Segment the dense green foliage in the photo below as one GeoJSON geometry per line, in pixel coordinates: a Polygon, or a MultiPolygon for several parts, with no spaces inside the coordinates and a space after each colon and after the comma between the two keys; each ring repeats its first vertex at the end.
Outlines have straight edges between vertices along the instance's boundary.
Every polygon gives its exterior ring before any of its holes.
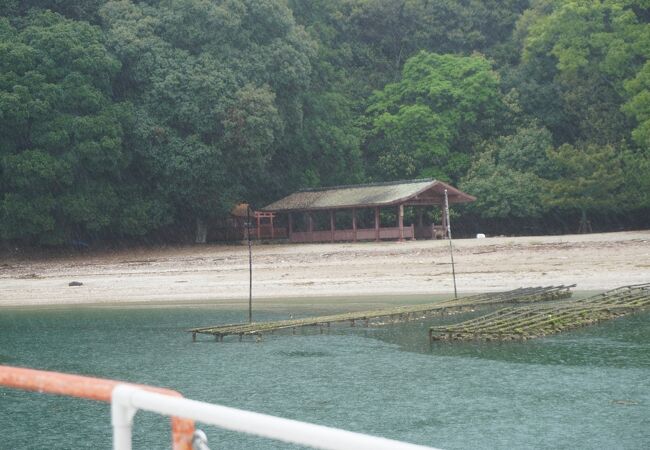
{"type": "Polygon", "coordinates": [[[480,56],[439,55],[422,52],[407,60],[400,82],[388,84],[371,98],[368,114],[371,124],[366,143],[365,154],[368,160],[368,171],[380,179],[407,179],[417,177],[433,177],[455,181],[468,170],[470,151],[493,129],[494,117],[499,116],[500,100],[497,74],[493,72],[488,61],[480,56]]]}
{"type": "Polygon", "coordinates": [[[0,241],[35,245],[162,236],[185,237],[196,222],[225,216],[234,203],[245,200],[259,206],[300,187],[426,177],[451,181],[479,198],[460,212],[457,221],[466,231],[521,232],[576,231],[580,220],[600,229],[650,225],[650,5],[646,0],[191,0],[28,0],[7,0],[0,5],[0,241]]]}
{"type": "MultiPolygon", "coordinates": [[[[142,234],[150,229],[137,218],[138,210],[148,210],[156,200],[143,196],[138,181],[129,176],[134,164],[133,156],[125,144],[125,128],[129,127],[130,109],[128,105],[112,100],[111,83],[121,64],[103,45],[101,30],[86,23],[73,21],[49,12],[35,12],[23,18],[20,28],[15,28],[4,18],[0,24],[0,116],[0,147],[3,196],[0,200],[0,233],[5,240],[24,239],[47,243],[57,243],[80,234],[142,234]]],[[[150,220],[164,220],[159,216],[150,220]]]]}

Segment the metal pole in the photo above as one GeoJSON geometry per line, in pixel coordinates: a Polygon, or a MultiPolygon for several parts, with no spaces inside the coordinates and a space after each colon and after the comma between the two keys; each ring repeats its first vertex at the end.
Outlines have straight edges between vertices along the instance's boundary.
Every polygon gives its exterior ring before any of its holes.
{"type": "Polygon", "coordinates": [[[446,217],[447,233],[449,241],[450,249],[450,253],[452,269],[453,282],[454,286],[454,295],[457,299],[457,290],[455,272],[455,267],[453,255],[453,250],[451,230],[450,222],[449,209],[448,196],[448,192],[445,188],[445,213],[446,217]]]}
{"type": "Polygon", "coordinates": [[[248,243],[249,265],[249,304],[248,319],[249,323],[252,323],[252,249],[250,232],[251,230],[250,205],[247,205],[247,239],[248,243]]]}
{"type": "Polygon", "coordinates": [[[111,394],[111,421],[113,429],[113,450],[132,450],[132,431],[133,419],[137,409],[133,408],[130,404],[129,396],[134,388],[126,385],[118,385],[113,390],[111,394]]]}

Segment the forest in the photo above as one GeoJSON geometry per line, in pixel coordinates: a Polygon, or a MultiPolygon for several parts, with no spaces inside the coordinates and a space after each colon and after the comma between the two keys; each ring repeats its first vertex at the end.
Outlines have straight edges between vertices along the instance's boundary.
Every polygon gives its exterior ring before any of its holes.
{"type": "Polygon", "coordinates": [[[0,3],[0,246],[64,246],[74,242],[163,242],[190,239],[197,222],[222,218],[240,201],[260,207],[300,188],[431,177],[446,181],[477,197],[477,202],[453,210],[452,220],[460,235],[573,233],[588,223],[594,231],[650,228],[650,0],[4,0],[0,3]]]}

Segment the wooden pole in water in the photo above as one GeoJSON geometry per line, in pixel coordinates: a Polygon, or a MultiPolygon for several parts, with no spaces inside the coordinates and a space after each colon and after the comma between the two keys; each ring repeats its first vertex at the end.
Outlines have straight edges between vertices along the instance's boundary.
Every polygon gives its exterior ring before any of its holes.
{"type": "Polygon", "coordinates": [[[251,226],[250,213],[250,205],[247,205],[247,230],[248,228],[247,237],[248,242],[249,264],[249,304],[248,319],[249,323],[252,323],[252,249],[250,233],[251,226]]]}
{"type": "Polygon", "coordinates": [[[447,231],[450,247],[450,252],[452,271],[454,290],[454,298],[457,298],[457,290],[455,272],[455,266],[453,256],[453,250],[451,230],[450,223],[449,211],[448,192],[445,188],[445,211],[447,231]]]}

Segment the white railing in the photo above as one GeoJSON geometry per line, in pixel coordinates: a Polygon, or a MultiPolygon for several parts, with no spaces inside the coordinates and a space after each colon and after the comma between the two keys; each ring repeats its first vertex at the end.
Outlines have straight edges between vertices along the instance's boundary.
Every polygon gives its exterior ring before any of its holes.
{"type": "Polygon", "coordinates": [[[165,415],[171,417],[172,450],[208,450],[206,433],[195,429],[195,420],[230,430],[321,449],[341,450],[345,449],[374,450],[422,450],[430,448],[292,420],[186,399],[179,392],[152,386],[129,384],[113,380],[9,366],[0,365],[0,386],[11,388],[106,402],[110,402],[115,450],[130,450],[134,415],[140,409],[165,415]]]}
{"type": "Polygon", "coordinates": [[[308,423],[187,399],[148,391],[132,385],[120,384],[113,389],[111,407],[114,442],[114,450],[130,450],[133,418],[138,409],[169,416],[175,416],[191,419],[230,430],[319,449],[340,450],[432,450],[432,448],[308,423]]]}

